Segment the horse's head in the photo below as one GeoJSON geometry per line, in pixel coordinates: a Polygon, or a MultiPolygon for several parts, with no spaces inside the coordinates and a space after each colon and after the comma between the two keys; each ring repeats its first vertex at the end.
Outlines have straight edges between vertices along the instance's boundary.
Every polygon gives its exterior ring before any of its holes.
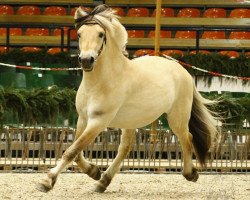
{"type": "Polygon", "coordinates": [[[105,5],[100,5],[102,6],[98,6],[89,13],[83,11],[80,6],[76,12],[74,18],[79,40],[79,48],[80,52],[79,57],[79,61],[84,71],[88,72],[93,70],[94,65],[95,61],[99,58],[105,49],[107,37],[112,38],[116,38],[112,42],[117,45],[121,52],[125,46],[127,41],[127,34],[125,29],[119,22],[111,9],[105,5]],[[116,35],[121,40],[118,42],[122,44],[117,44],[116,35]]]}
{"type": "Polygon", "coordinates": [[[78,30],[79,46],[80,53],[79,56],[79,62],[81,63],[82,67],[85,71],[90,71],[93,69],[93,65],[95,61],[102,52],[104,46],[106,42],[106,35],[105,30],[98,25],[94,24],[92,25],[84,25],[78,30]]]}

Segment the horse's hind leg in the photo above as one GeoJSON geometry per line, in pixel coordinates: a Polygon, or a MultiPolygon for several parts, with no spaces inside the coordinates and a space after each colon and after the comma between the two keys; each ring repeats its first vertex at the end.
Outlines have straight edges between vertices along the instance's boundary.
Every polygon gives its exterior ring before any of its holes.
{"type": "Polygon", "coordinates": [[[199,176],[198,177],[197,169],[193,166],[192,159],[192,151],[193,147],[192,142],[192,135],[189,131],[188,124],[190,116],[191,108],[191,106],[187,101],[186,104],[178,105],[174,106],[171,111],[172,112],[168,114],[168,119],[169,125],[172,130],[177,136],[180,142],[183,154],[184,166],[183,172],[183,176],[189,181],[197,182],[195,181],[197,181],[199,176]]]}
{"type": "Polygon", "coordinates": [[[116,157],[113,162],[104,173],[103,173],[101,178],[97,183],[95,187],[95,191],[97,192],[101,192],[101,193],[105,191],[107,187],[110,183],[112,179],[115,175],[120,169],[120,166],[122,162],[126,157],[128,154],[134,142],[135,134],[135,130],[133,129],[122,129],[121,142],[118,149],[118,153],[116,157]]]}

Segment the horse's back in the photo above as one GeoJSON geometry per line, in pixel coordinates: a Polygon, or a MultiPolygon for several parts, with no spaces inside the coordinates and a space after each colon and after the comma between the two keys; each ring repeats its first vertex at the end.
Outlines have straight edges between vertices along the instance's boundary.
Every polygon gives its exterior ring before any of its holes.
{"type": "Polygon", "coordinates": [[[142,56],[144,57],[137,58],[132,61],[135,65],[135,68],[137,68],[139,72],[137,73],[143,73],[145,77],[146,75],[150,81],[151,77],[155,82],[157,82],[164,85],[163,86],[167,88],[167,93],[172,93],[167,96],[172,95],[175,97],[172,101],[177,101],[177,99],[181,99],[185,98],[192,99],[193,95],[193,79],[192,77],[184,67],[177,62],[172,60],[161,57],[155,56],[142,56]]]}
{"type": "Polygon", "coordinates": [[[188,86],[192,85],[192,78],[190,74],[188,73],[186,69],[177,62],[172,60],[161,57],[155,56],[143,56],[138,58],[131,60],[133,64],[138,71],[139,75],[141,73],[144,75],[152,77],[157,76],[156,78],[159,79],[163,79],[172,80],[176,86],[180,83],[181,84],[188,84],[188,86]]]}

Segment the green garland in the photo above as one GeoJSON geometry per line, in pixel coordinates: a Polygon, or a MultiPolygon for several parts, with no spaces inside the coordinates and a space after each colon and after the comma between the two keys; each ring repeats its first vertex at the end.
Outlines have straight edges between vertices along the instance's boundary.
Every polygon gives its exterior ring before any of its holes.
{"type": "Polygon", "coordinates": [[[218,103],[213,105],[211,109],[212,110],[219,114],[225,124],[236,124],[240,126],[241,126],[244,119],[247,119],[248,122],[250,122],[250,94],[248,93],[232,93],[226,92],[221,95],[219,95],[215,93],[202,93],[205,98],[213,100],[215,99],[218,100],[218,103]]]}
{"type": "Polygon", "coordinates": [[[15,113],[17,116],[19,121],[26,124],[31,123],[45,123],[54,121],[59,116],[63,116],[64,118],[68,118],[70,113],[74,113],[76,117],[75,106],[75,99],[76,91],[72,89],[64,88],[66,89],[59,89],[58,87],[54,87],[50,89],[42,88],[37,88],[29,90],[22,89],[4,88],[6,89],[0,88],[0,99],[1,97],[0,106],[0,118],[2,121],[6,121],[5,114],[11,113],[15,113]]]}
{"type": "Polygon", "coordinates": [[[4,113],[5,107],[5,103],[4,92],[3,88],[0,87],[0,121],[2,121],[4,113]]]}
{"type": "MultiPolygon", "coordinates": [[[[0,118],[2,123],[6,123],[8,120],[6,119],[9,113],[15,113],[19,121],[25,124],[46,123],[50,124],[56,120],[60,116],[65,119],[69,118],[69,114],[73,115],[75,119],[77,116],[75,108],[75,102],[76,90],[67,88],[61,89],[54,87],[50,89],[42,88],[37,88],[28,90],[24,89],[2,88],[0,86],[0,118]]],[[[250,123],[250,94],[227,93],[220,95],[213,93],[203,93],[203,97],[211,99],[220,99],[219,103],[214,106],[211,109],[219,113],[224,119],[224,123],[233,123],[241,126],[243,119],[247,119],[250,123]]]]}
{"type": "MultiPolygon", "coordinates": [[[[204,69],[214,72],[216,72],[229,75],[237,76],[250,77],[250,58],[246,57],[247,56],[242,55],[238,58],[231,59],[226,56],[221,55],[217,54],[211,54],[207,55],[203,54],[198,54],[194,55],[188,55],[181,58],[179,59],[182,61],[191,65],[204,69]]],[[[190,68],[189,72],[195,75],[207,75],[203,73],[205,72],[194,71],[190,68]]]]}
{"type": "Polygon", "coordinates": [[[15,49],[7,53],[0,53],[0,58],[1,62],[9,63],[13,63],[17,65],[19,65],[28,62],[35,63],[39,63],[44,67],[49,64],[60,64],[64,63],[68,65],[70,65],[72,61],[72,59],[70,56],[70,54],[64,52],[58,53],[55,55],[48,54],[45,50],[40,51],[36,52],[25,52],[19,50],[19,49],[15,49]]]}
{"type": "MultiPolygon", "coordinates": [[[[188,54],[182,57],[178,56],[174,57],[184,62],[207,70],[216,72],[230,75],[250,77],[250,58],[243,55],[238,58],[230,59],[229,57],[221,55],[215,53],[207,55],[203,54],[190,55],[188,54]]],[[[40,63],[44,67],[55,64],[60,64],[69,67],[78,67],[77,57],[71,57],[70,53],[64,52],[53,55],[46,53],[46,51],[34,52],[23,52],[17,49],[13,50],[8,53],[4,53],[0,54],[0,61],[6,63],[13,63],[19,65],[27,62],[36,63],[40,63]]],[[[189,69],[190,73],[197,75],[204,75],[203,72],[194,71],[191,69],[189,69]]]]}

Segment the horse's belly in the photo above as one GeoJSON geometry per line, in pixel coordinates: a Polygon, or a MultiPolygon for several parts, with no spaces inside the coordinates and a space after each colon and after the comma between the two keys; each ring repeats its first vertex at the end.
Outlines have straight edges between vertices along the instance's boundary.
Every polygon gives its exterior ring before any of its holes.
{"type": "Polygon", "coordinates": [[[155,120],[164,113],[167,113],[170,108],[172,103],[165,101],[161,98],[161,101],[156,100],[152,103],[141,102],[137,104],[126,104],[122,107],[120,109],[117,113],[115,117],[111,122],[109,126],[111,127],[120,128],[131,129],[143,127],[149,124],[155,120]]]}
{"type": "Polygon", "coordinates": [[[133,118],[125,118],[118,116],[110,123],[109,127],[117,128],[132,129],[143,127],[149,124],[160,116],[157,115],[156,115],[143,119],[139,118],[142,116],[138,116],[137,119],[134,115],[133,118]]]}

